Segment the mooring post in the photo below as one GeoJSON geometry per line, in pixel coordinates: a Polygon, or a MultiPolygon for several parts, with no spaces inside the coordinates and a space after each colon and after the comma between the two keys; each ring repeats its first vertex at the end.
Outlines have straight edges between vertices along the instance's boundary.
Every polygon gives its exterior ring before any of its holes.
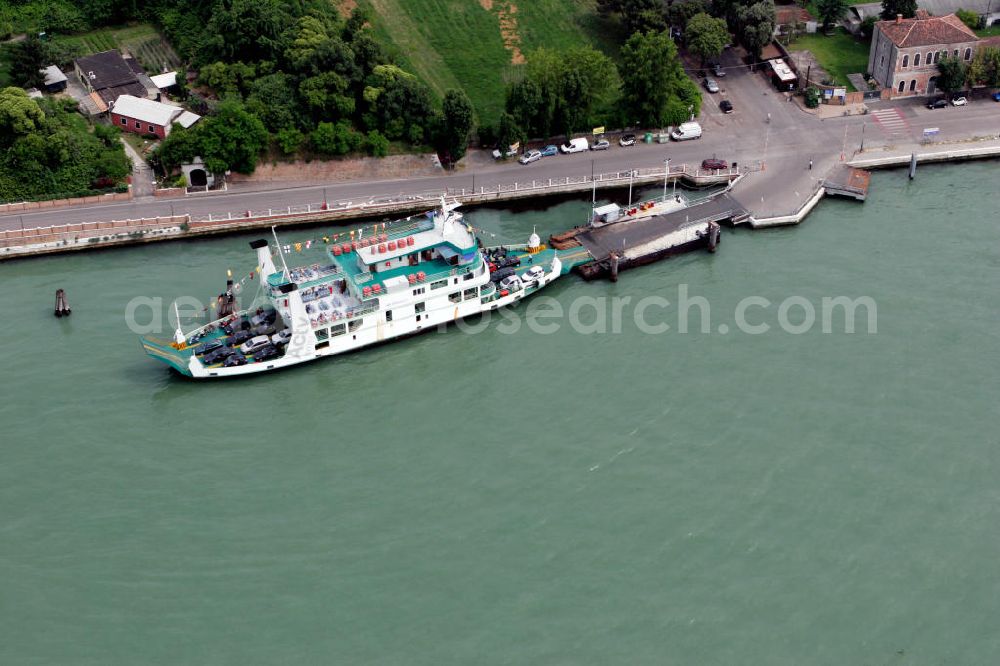
{"type": "Polygon", "coordinates": [[[618,277],[619,265],[619,257],[617,252],[611,252],[610,257],[610,280],[613,282],[617,282],[618,277]]]}
{"type": "Polygon", "coordinates": [[[911,156],[909,172],[909,178],[910,180],[914,179],[917,166],[917,158],[916,153],[911,153],[911,156]]]}
{"type": "Polygon", "coordinates": [[[57,317],[68,316],[71,314],[71,310],[69,306],[63,289],[57,289],[55,299],[55,304],[54,315],[57,317]]]}

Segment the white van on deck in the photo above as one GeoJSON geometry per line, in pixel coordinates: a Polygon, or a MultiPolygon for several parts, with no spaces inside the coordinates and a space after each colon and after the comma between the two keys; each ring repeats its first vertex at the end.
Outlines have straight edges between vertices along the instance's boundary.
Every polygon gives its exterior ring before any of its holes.
{"type": "Polygon", "coordinates": [[[589,144],[587,138],[577,138],[569,141],[568,143],[561,145],[559,149],[562,153],[567,154],[581,152],[586,152],[589,148],[589,144]]]}
{"type": "Polygon", "coordinates": [[[699,123],[695,122],[685,122],[678,126],[670,135],[673,140],[678,141],[697,139],[701,138],[702,134],[702,129],[699,123]]]}

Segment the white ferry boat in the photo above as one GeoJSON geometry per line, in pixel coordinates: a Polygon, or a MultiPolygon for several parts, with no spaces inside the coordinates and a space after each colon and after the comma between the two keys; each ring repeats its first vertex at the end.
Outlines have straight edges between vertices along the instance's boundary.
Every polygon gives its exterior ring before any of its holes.
{"type": "MultiPolygon", "coordinates": [[[[351,351],[420,332],[442,324],[509,305],[540,290],[561,275],[563,267],[557,252],[543,246],[534,232],[526,245],[483,249],[473,231],[456,209],[460,204],[442,202],[441,208],[376,231],[359,229],[350,242],[324,246],[324,261],[290,268],[275,235],[277,265],[269,242],[261,239],[250,244],[256,250],[265,303],[255,308],[234,312],[185,334],[178,328],[172,341],[143,336],[142,343],[146,353],[192,378],[230,377],[269,371],[351,351]]],[[[233,299],[229,293],[219,303],[233,299]]]]}

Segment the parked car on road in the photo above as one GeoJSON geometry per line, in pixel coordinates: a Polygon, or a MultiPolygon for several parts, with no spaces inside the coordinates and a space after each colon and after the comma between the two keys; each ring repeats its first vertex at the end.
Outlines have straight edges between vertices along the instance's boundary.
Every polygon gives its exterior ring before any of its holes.
{"type": "Polygon", "coordinates": [[[495,149],[492,153],[492,155],[495,160],[499,160],[505,158],[513,157],[517,155],[517,150],[515,146],[509,146],[506,153],[501,153],[500,149],[495,149]]]}
{"type": "Polygon", "coordinates": [[[625,134],[620,137],[619,141],[619,145],[623,147],[631,146],[635,145],[636,141],[636,136],[633,134],[625,134]]]}
{"type": "Polygon", "coordinates": [[[558,145],[548,145],[540,150],[542,157],[554,156],[558,154],[558,145]]]}
{"type": "Polygon", "coordinates": [[[525,165],[541,159],[543,155],[539,150],[530,150],[524,154],[519,160],[521,164],[525,165]]]}
{"type": "Polygon", "coordinates": [[[670,135],[673,140],[678,141],[700,139],[702,135],[702,129],[699,123],[692,121],[683,123],[676,128],[670,135]]]}
{"type": "Polygon", "coordinates": [[[605,139],[600,139],[591,144],[590,150],[606,150],[610,148],[610,142],[605,139]]]}
{"type": "Polygon", "coordinates": [[[963,106],[967,105],[967,98],[963,96],[952,98],[951,103],[954,106],[963,106]]]}
{"type": "Polygon", "coordinates": [[[719,105],[720,110],[724,113],[728,114],[733,112],[733,107],[732,103],[728,100],[722,100],[719,105]]]}
{"type": "Polygon", "coordinates": [[[564,154],[568,154],[587,151],[589,147],[589,144],[586,138],[578,138],[576,139],[572,139],[566,143],[560,146],[559,150],[564,154]]]}
{"type": "Polygon", "coordinates": [[[930,101],[926,104],[926,108],[931,109],[938,109],[947,108],[948,104],[947,100],[943,99],[938,99],[930,101]]]}
{"type": "Polygon", "coordinates": [[[728,169],[728,163],[726,160],[711,158],[703,160],[702,165],[701,165],[703,169],[714,170],[724,169],[728,169]]]}
{"type": "Polygon", "coordinates": [[[720,63],[716,62],[711,64],[711,68],[714,75],[719,78],[725,77],[726,73],[724,69],[720,63]]]}
{"type": "Polygon", "coordinates": [[[996,102],[1000,102],[1000,92],[996,92],[992,94],[992,99],[996,102]]]}
{"type": "Polygon", "coordinates": [[[719,93],[719,88],[717,83],[713,78],[706,77],[703,81],[703,85],[708,92],[713,93],[719,93]]]}

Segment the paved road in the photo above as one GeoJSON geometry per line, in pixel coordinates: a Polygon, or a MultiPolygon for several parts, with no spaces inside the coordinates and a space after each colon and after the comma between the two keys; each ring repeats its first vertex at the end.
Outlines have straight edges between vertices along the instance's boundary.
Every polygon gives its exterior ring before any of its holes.
{"type": "MultiPolygon", "coordinates": [[[[849,160],[864,138],[866,151],[876,147],[917,141],[924,127],[939,127],[939,140],[956,140],[973,136],[1000,133],[1000,104],[987,100],[975,100],[966,107],[929,111],[917,101],[897,104],[908,125],[905,132],[886,133],[872,115],[817,119],[779,93],[760,75],[741,68],[734,54],[723,60],[730,74],[720,81],[722,89],[719,94],[705,94],[701,117],[705,135],[700,140],[680,143],[640,145],[624,149],[614,144],[611,150],[546,158],[525,167],[515,162],[477,166],[469,170],[435,176],[371,182],[346,182],[292,186],[276,182],[273,189],[262,189],[260,184],[235,185],[228,193],[191,196],[179,199],[136,198],[132,202],[69,208],[0,216],[0,228],[37,227],[68,223],[189,213],[196,217],[290,206],[341,200],[361,201],[373,198],[468,188],[494,188],[499,184],[528,184],[544,180],[661,166],[667,157],[675,163],[697,164],[705,157],[717,157],[746,164],[761,161],[767,168],[749,175],[737,188],[737,197],[757,215],[790,213],[803,192],[811,191],[817,181],[840,160],[842,150],[849,160]],[[717,105],[723,97],[733,102],[736,112],[723,115],[717,105]]],[[[872,108],[886,108],[884,102],[872,108]]]]}

